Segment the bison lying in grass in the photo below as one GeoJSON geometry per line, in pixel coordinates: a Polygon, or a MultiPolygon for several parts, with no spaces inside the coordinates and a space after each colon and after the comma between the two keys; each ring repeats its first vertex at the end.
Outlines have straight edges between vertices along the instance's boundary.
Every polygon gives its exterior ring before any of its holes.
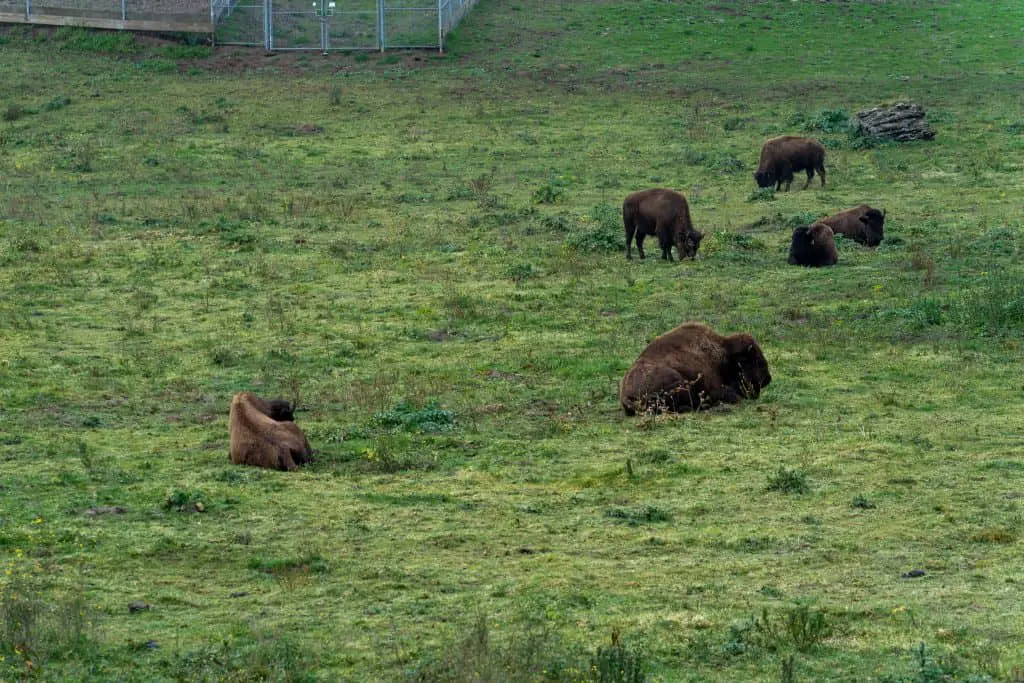
{"type": "Polygon", "coordinates": [[[820,178],[821,186],[825,187],[826,175],[824,166],[825,148],[817,141],[809,138],[794,136],[781,136],[766,141],[762,147],[758,168],[753,175],[759,187],[766,188],[775,185],[776,192],[784,182],[788,192],[795,173],[804,170],[807,174],[806,190],[816,170],[820,178]]]}
{"type": "Polygon", "coordinates": [[[635,415],[638,411],[677,412],[705,409],[721,403],[737,403],[746,398],[757,398],[772,379],[764,356],[753,336],[743,333],[723,337],[699,322],[687,322],[652,341],[643,351],[624,377],[620,385],[620,402],[626,415],[635,415]]]}
{"type": "Polygon", "coordinates": [[[656,235],[662,252],[662,259],[672,261],[671,249],[674,244],[680,258],[695,258],[704,234],[693,228],[686,199],[682,194],[669,189],[650,189],[632,193],[625,198],[623,205],[623,219],[626,237],[627,259],[632,259],[632,244],[634,237],[640,258],[644,259],[643,241],[647,235],[656,235]]]}
{"type": "Polygon", "coordinates": [[[834,234],[841,234],[862,244],[871,247],[877,246],[884,238],[884,232],[885,210],[881,211],[864,204],[819,220],[818,222],[825,224],[832,228],[834,234]]]}
{"type": "Polygon", "coordinates": [[[293,409],[286,401],[263,401],[247,391],[235,395],[231,402],[229,419],[230,441],[230,458],[232,463],[289,471],[296,469],[310,460],[312,451],[304,434],[294,422],[287,420],[277,420],[272,416],[291,417],[293,409]]]}
{"type": "Polygon", "coordinates": [[[832,230],[829,226],[819,222],[812,225],[799,227],[794,230],[792,237],[788,260],[789,264],[811,267],[830,266],[835,265],[839,259],[832,230]]]}

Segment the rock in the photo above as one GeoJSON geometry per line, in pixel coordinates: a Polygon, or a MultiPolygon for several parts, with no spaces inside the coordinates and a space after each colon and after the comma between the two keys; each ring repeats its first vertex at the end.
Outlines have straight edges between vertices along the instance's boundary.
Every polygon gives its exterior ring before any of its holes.
{"type": "Polygon", "coordinates": [[[143,601],[134,601],[128,604],[128,609],[130,613],[136,613],[142,611],[151,609],[151,605],[143,601]]]}
{"type": "Polygon", "coordinates": [[[244,597],[249,595],[249,592],[245,591],[240,591],[238,592],[233,592],[230,594],[230,598],[239,598],[244,597]]]}
{"type": "Polygon", "coordinates": [[[925,119],[925,111],[920,104],[901,102],[888,107],[878,107],[857,112],[857,124],[862,135],[869,137],[890,139],[902,142],[916,140],[929,140],[935,137],[935,133],[925,119]]]}
{"type": "Polygon", "coordinates": [[[902,574],[902,578],[917,578],[922,577],[926,575],[925,571],[921,569],[914,569],[902,574]]]}

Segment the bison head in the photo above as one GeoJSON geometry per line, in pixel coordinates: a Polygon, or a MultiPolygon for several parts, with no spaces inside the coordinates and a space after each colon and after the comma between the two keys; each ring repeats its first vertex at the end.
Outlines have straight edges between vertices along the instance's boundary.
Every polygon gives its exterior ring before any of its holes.
{"type": "Polygon", "coordinates": [[[749,398],[758,398],[761,390],[769,385],[772,379],[765,356],[754,338],[748,334],[737,334],[728,338],[730,359],[736,369],[736,382],[741,393],[749,398]]]}
{"type": "Polygon", "coordinates": [[[680,259],[688,258],[695,259],[699,246],[704,234],[695,230],[691,230],[681,237],[679,243],[676,244],[680,259]]]}
{"type": "Polygon", "coordinates": [[[880,212],[876,209],[871,208],[862,215],[859,220],[864,224],[864,231],[867,246],[874,247],[878,245],[884,238],[884,227],[885,211],[880,212]]]}
{"type": "Polygon", "coordinates": [[[753,175],[757,185],[761,188],[767,188],[776,184],[777,180],[774,175],[774,174],[769,171],[755,171],[753,175]]]}
{"type": "Polygon", "coordinates": [[[295,406],[286,400],[274,399],[266,401],[270,410],[268,417],[278,422],[286,421],[293,422],[294,416],[295,406]]]}

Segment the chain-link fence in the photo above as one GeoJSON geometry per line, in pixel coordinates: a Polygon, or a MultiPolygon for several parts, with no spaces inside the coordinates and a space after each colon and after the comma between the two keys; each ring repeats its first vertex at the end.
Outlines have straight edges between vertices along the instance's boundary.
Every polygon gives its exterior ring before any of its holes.
{"type": "Polygon", "coordinates": [[[318,50],[326,53],[332,50],[384,50],[390,48],[443,48],[445,38],[477,0],[214,0],[212,13],[216,24],[215,38],[219,44],[258,45],[268,50],[318,50]]]}
{"type": "Polygon", "coordinates": [[[214,25],[214,17],[209,0],[0,0],[0,23],[21,23],[59,25],[72,25],[101,28],[151,31],[174,31],[210,33],[214,25]]]}
{"type": "Polygon", "coordinates": [[[0,0],[0,22],[68,25],[131,30],[213,33],[218,44],[262,46],[265,50],[384,50],[390,48],[444,48],[445,37],[478,0],[0,0]]]}

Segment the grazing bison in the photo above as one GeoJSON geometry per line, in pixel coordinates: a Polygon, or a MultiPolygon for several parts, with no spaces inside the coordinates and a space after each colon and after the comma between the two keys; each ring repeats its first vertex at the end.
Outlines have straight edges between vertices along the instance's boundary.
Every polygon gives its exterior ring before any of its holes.
{"type": "Polygon", "coordinates": [[[771,382],[767,361],[754,338],[750,334],[741,333],[723,337],[699,322],[687,322],[656,338],[645,348],[624,377],[620,385],[619,400],[626,415],[635,415],[637,411],[676,412],[705,409],[720,403],[737,403],[746,398],[757,398],[761,390],[771,382]]]}
{"type": "Polygon", "coordinates": [[[282,470],[294,470],[311,459],[312,451],[304,434],[294,422],[274,420],[269,413],[274,403],[287,403],[282,401],[263,401],[247,391],[235,395],[231,401],[229,422],[230,436],[230,458],[233,463],[282,470]]]}
{"type": "Polygon", "coordinates": [[[669,189],[650,189],[631,193],[625,199],[623,205],[623,215],[628,259],[632,259],[632,243],[634,236],[640,258],[644,259],[643,241],[647,235],[656,235],[662,252],[662,259],[672,261],[671,249],[674,244],[680,259],[695,257],[704,234],[693,228],[686,199],[682,194],[669,189]]]}
{"type": "Polygon", "coordinates": [[[880,211],[865,204],[822,219],[818,221],[831,227],[834,234],[841,234],[869,247],[876,247],[884,239],[884,229],[885,211],[880,211]]]}
{"type": "Polygon", "coordinates": [[[829,226],[819,222],[812,225],[799,227],[794,230],[792,237],[788,260],[789,264],[812,267],[829,266],[835,265],[839,259],[832,230],[829,226]]]}
{"type": "Polygon", "coordinates": [[[786,186],[788,192],[795,173],[806,169],[807,177],[806,190],[816,170],[820,177],[821,186],[825,187],[826,175],[824,166],[825,148],[816,140],[795,136],[781,136],[766,141],[762,147],[758,168],[753,175],[759,187],[766,188],[775,185],[775,189],[779,190],[783,182],[786,186]]]}

